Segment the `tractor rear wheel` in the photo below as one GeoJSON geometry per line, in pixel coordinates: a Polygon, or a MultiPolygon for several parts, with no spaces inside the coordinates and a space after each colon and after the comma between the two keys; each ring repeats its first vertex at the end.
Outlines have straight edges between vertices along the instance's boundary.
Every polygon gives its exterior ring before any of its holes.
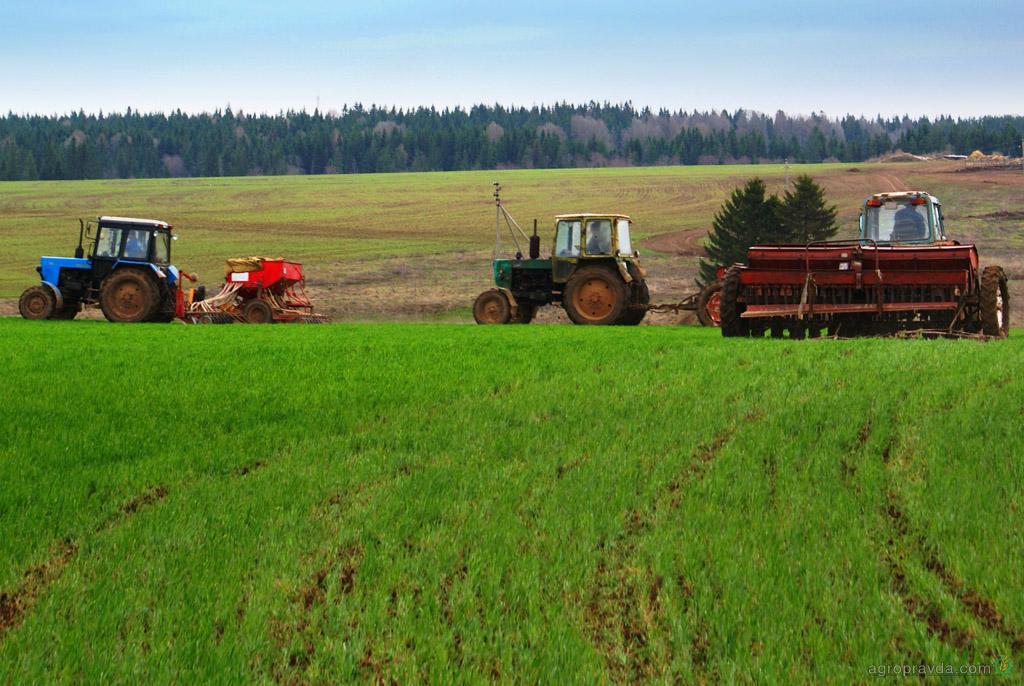
{"type": "Polygon", "coordinates": [[[598,325],[610,325],[618,323],[627,307],[628,295],[626,285],[618,273],[604,267],[584,267],[575,273],[567,283],[563,305],[569,317],[575,324],[598,325]]]}
{"type": "Polygon", "coordinates": [[[697,315],[701,324],[708,327],[720,325],[721,317],[720,313],[722,282],[714,282],[704,287],[698,298],[697,305],[697,315]]]}
{"type": "Polygon", "coordinates": [[[475,300],[473,308],[474,320],[479,324],[508,324],[511,319],[511,304],[504,293],[496,289],[491,289],[480,294],[475,300]]]}
{"type": "Polygon", "coordinates": [[[52,290],[45,286],[34,286],[25,290],[19,298],[19,312],[23,318],[31,320],[50,319],[56,310],[56,299],[52,290]]]}
{"type": "Polygon", "coordinates": [[[252,299],[245,303],[241,310],[242,317],[247,323],[258,324],[265,324],[273,322],[273,311],[269,303],[260,299],[252,299]]]}
{"type": "Polygon", "coordinates": [[[622,325],[638,325],[645,319],[647,312],[646,305],[650,304],[650,294],[649,289],[645,281],[641,280],[634,285],[633,294],[633,303],[625,309],[618,323],[622,325]]]}
{"type": "Polygon", "coordinates": [[[1007,278],[1002,268],[997,266],[989,266],[984,269],[981,280],[980,303],[982,330],[985,335],[1002,338],[1007,336],[1009,331],[1009,296],[1007,278]]]}
{"type": "Polygon", "coordinates": [[[100,298],[101,311],[110,322],[129,323],[148,321],[159,304],[159,290],[152,276],[141,269],[133,268],[122,268],[110,275],[102,284],[100,298]]]}
{"type": "Polygon", "coordinates": [[[723,337],[735,337],[748,335],[749,329],[747,322],[742,319],[740,305],[737,301],[740,294],[740,272],[738,267],[732,266],[726,273],[722,283],[720,305],[720,325],[723,337]]]}

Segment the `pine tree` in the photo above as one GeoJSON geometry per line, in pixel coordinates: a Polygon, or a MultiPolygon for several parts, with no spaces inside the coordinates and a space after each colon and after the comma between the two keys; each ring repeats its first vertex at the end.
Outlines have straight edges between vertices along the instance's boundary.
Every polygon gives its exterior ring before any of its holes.
{"type": "Polygon", "coordinates": [[[823,190],[809,175],[800,175],[796,179],[793,189],[785,192],[779,211],[779,219],[785,240],[791,242],[804,243],[829,239],[835,235],[838,230],[836,223],[837,209],[835,205],[827,206],[823,190]]]}
{"type": "Polygon", "coordinates": [[[708,259],[700,258],[698,285],[702,286],[715,281],[717,266],[722,265],[727,267],[735,263],[746,261],[748,248],[754,244],[775,243],[782,242],[783,236],[778,216],[780,203],[775,195],[766,196],[766,187],[762,179],[754,177],[742,187],[735,190],[714,217],[712,228],[705,250],[708,259]]]}

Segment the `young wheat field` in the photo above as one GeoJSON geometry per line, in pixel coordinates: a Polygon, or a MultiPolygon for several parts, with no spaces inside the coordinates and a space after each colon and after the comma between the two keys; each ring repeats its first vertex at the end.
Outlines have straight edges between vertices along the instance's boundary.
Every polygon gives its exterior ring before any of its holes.
{"type": "Polygon", "coordinates": [[[1016,666],[1024,659],[1024,479],[1020,458],[1024,435],[1024,334],[998,342],[897,340],[723,340],[717,330],[682,327],[463,326],[447,324],[350,324],[319,326],[112,325],[96,321],[38,322],[0,320],[5,401],[0,413],[0,683],[506,683],[870,683],[877,665],[935,663],[1016,666]]]}

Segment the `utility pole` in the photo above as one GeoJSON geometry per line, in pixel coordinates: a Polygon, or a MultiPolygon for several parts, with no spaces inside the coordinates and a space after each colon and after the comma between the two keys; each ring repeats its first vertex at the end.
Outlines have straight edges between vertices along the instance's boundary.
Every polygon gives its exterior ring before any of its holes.
{"type": "Polygon", "coordinates": [[[790,173],[789,160],[787,156],[785,159],[785,169],[786,175],[785,186],[784,190],[788,190],[790,181],[790,173]]]}

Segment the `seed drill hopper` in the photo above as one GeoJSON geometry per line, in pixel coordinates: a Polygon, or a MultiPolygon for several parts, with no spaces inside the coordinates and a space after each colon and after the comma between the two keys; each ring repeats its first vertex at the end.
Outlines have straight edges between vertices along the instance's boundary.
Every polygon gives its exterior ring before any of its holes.
{"type": "Polygon", "coordinates": [[[179,316],[188,323],[228,323],[236,321],[250,323],[295,322],[310,323],[327,322],[325,315],[314,313],[312,304],[304,292],[304,277],[301,263],[278,258],[247,257],[228,260],[225,282],[219,292],[209,297],[182,299],[179,316]]]}

